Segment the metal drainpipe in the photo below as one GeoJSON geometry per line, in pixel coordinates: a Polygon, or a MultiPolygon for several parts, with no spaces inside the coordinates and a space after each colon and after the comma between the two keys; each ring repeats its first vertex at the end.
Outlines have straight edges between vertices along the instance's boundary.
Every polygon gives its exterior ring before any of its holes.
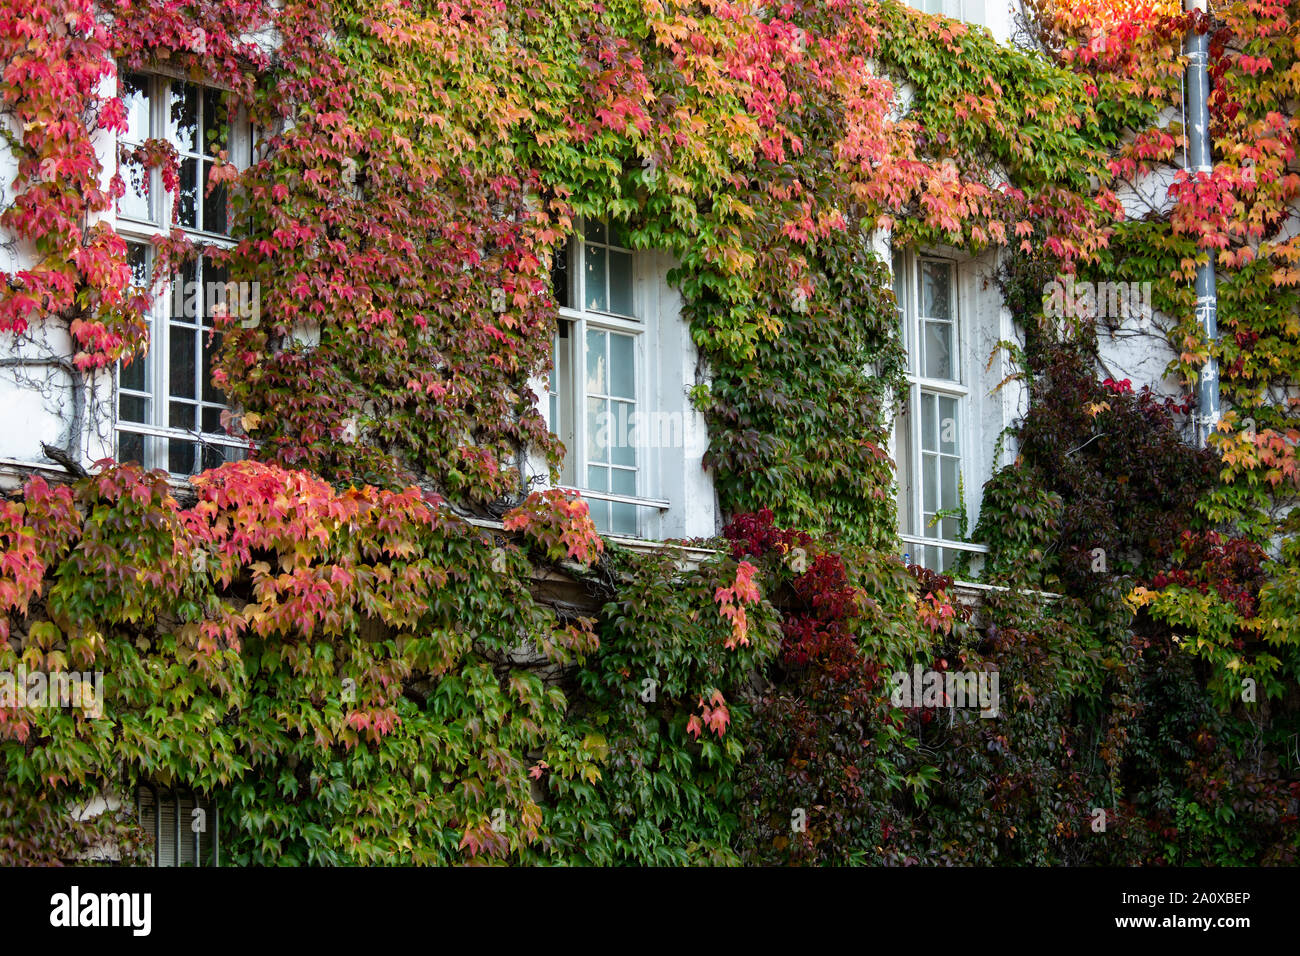
{"type": "MultiPolygon", "coordinates": [[[[1208,105],[1209,90],[1208,67],[1209,36],[1194,29],[1188,32],[1185,49],[1188,60],[1186,71],[1186,115],[1188,143],[1187,168],[1189,175],[1212,173],[1213,167],[1208,105]]],[[[1196,438],[1199,447],[1204,447],[1220,419],[1220,384],[1217,358],[1211,356],[1202,369],[1197,384],[1196,438]]],[[[1198,267],[1195,280],[1197,319],[1211,348],[1218,342],[1217,309],[1216,251],[1209,248],[1206,262],[1198,267]]],[[[1184,0],[1184,10],[1190,13],[1196,9],[1208,15],[1208,0],[1184,0]]]]}

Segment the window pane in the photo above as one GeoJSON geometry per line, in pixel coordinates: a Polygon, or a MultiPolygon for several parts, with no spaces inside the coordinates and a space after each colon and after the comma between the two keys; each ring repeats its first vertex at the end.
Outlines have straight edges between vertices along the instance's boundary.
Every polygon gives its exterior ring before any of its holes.
{"type": "Polygon", "coordinates": [[[587,501],[592,520],[598,532],[604,534],[610,533],[610,503],[606,501],[590,499],[583,499],[587,501]]]}
{"type": "MultiPolygon", "coordinates": [[[[119,383],[121,388],[137,391],[147,391],[146,378],[146,366],[147,358],[137,354],[129,363],[124,362],[121,367],[119,383]]],[[[142,418],[134,418],[130,420],[146,421],[142,418]]]]}
{"type": "Polygon", "coordinates": [[[606,371],[606,332],[588,329],[586,333],[586,390],[589,394],[608,395],[606,371]]]}
{"type": "Polygon", "coordinates": [[[611,523],[611,533],[634,537],[638,535],[636,506],[624,503],[611,503],[612,518],[611,523]]]}
{"type": "Polygon", "coordinates": [[[148,78],[139,74],[124,74],[120,80],[120,95],[127,114],[127,132],[124,138],[132,144],[140,144],[151,136],[150,112],[150,99],[148,93],[148,78]]]}
{"type": "Polygon", "coordinates": [[[125,188],[123,195],[119,199],[117,205],[118,215],[128,218],[145,221],[154,221],[156,217],[154,213],[153,196],[150,192],[149,187],[153,177],[149,170],[141,170],[136,166],[122,168],[122,176],[125,188]],[[138,181],[140,188],[136,188],[135,183],[136,177],[140,177],[138,181]]]}
{"type": "Polygon", "coordinates": [[[616,464],[636,467],[636,449],[633,441],[640,436],[633,435],[635,405],[627,402],[613,402],[611,412],[611,441],[612,461],[616,464]]]}
{"type": "Polygon", "coordinates": [[[572,306],[569,266],[573,240],[571,239],[555,251],[552,265],[551,276],[553,294],[559,307],[567,308],[572,306]]]}
{"type": "Polygon", "coordinates": [[[229,276],[229,268],[204,260],[203,267],[204,293],[202,299],[202,308],[197,314],[202,314],[204,326],[214,325],[212,317],[216,307],[225,306],[232,315],[239,316],[242,308],[252,303],[245,301],[249,294],[237,288],[228,288],[229,276]]]}
{"type": "Polygon", "coordinates": [[[584,251],[585,268],[584,275],[584,306],[585,310],[605,312],[609,311],[609,304],[606,289],[606,252],[603,248],[587,246],[584,251]]]}
{"type": "Polygon", "coordinates": [[[214,156],[217,151],[228,149],[228,125],[226,121],[228,112],[223,102],[223,95],[218,89],[204,89],[203,102],[204,139],[200,151],[206,156],[214,156]]]}
{"type": "Polygon", "coordinates": [[[956,366],[954,353],[955,339],[955,326],[952,301],[953,271],[950,264],[936,261],[921,261],[920,266],[921,290],[920,315],[923,320],[921,374],[929,378],[956,379],[956,366]]]}
{"type": "Polygon", "coordinates": [[[200,151],[198,105],[198,89],[191,83],[171,83],[170,87],[169,126],[169,137],[179,150],[183,152],[195,153],[200,151]]]}
{"type": "Polygon", "coordinates": [[[936,414],[936,396],[929,393],[921,393],[922,422],[921,441],[921,448],[926,451],[937,451],[937,432],[938,426],[936,414]]]}
{"type": "Polygon", "coordinates": [[[150,249],[147,244],[133,242],[127,244],[128,254],[128,263],[132,272],[131,282],[133,287],[139,290],[148,291],[151,285],[150,249]]]}
{"type": "MultiPolygon", "coordinates": [[[[151,103],[148,78],[137,74],[127,74],[122,77],[120,83],[120,93],[127,116],[127,132],[123,139],[124,145],[137,145],[152,136],[151,103]]],[[[155,219],[153,199],[149,189],[153,173],[136,165],[120,169],[126,190],[117,203],[118,214],[125,217],[149,221],[155,219]],[[138,189],[132,184],[137,179],[141,185],[138,189]]]]}
{"type": "Polygon", "coordinates": [[[118,434],[118,442],[117,461],[124,463],[133,462],[141,465],[145,465],[144,436],[124,432],[118,434]]]}
{"type": "Polygon", "coordinates": [[[631,254],[622,252],[610,251],[609,259],[610,311],[622,315],[635,316],[634,293],[633,259],[631,254]]]}
{"type": "Polygon", "coordinates": [[[959,460],[955,458],[944,457],[940,460],[942,481],[941,508],[946,511],[958,509],[960,505],[958,491],[959,460]]]}
{"type": "Polygon", "coordinates": [[[953,327],[951,323],[926,321],[924,325],[924,365],[922,373],[927,378],[955,380],[952,347],[953,327]]]}
{"type": "Polygon", "coordinates": [[[197,260],[191,260],[184,263],[173,280],[169,305],[172,318],[195,322],[203,310],[202,299],[202,292],[199,282],[199,268],[197,260]]]}
{"type": "Polygon", "coordinates": [[[244,459],[245,453],[243,449],[223,446],[205,446],[202,450],[200,470],[205,470],[217,467],[226,462],[239,461],[244,459]]]}
{"type": "Polygon", "coordinates": [[[589,466],[587,486],[588,490],[609,493],[609,468],[600,466],[589,466]]]}
{"type": "Polygon", "coordinates": [[[176,397],[195,398],[196,361],[195,350],[195,334],[193,328],[172,324],[170,332],[169,394],[176,397]]]}
{"type": "Polygon", "coordinates": [[[198,228],[199,224],[197,218],[200,196],[199,196],[197,160],[190,158],[182,160],[180,167],[180,181],[177,199],[177,222],[184,228],[198,228]]]}
{"type": "Polygon", "coordinates": [[[206,332],[201,334],[202,344],[202,375],[201,380],[203,401],[219,405],[224,405],[226,400],[224,393],[212,384],[212,370],[214,362],[220,348],[221,336],[210,336],[214,340],[209,344],[210,335],[206,332]]]}
{"type": "Polygon", "coordinates": [[[911,440],[910,423],[916,419],[916,413],[909,414],[906,408],[898,418],[895,429],[895,443],[898,491],[898,512],[900,529],[906,533],[915,533],[916,519],[913,495],[914,491],[914,468],[911,462],[911,440]]]}
{"type": "Polygon", "coordinates": [[[188,475],[194,473],[196,445],[191,442],[172,439],[168,439],[168,470],[173,474],[188,475]]]}
{"type": "Polygon", "coordinates": [[[938,463],[935,455],[923,455],[923,510],[931,515],[938,511],[938,463]]]}
{"type": "MultiPolygon", "coordinates": [[[[134,289],[147,291],[150,285],[150,264],[149,247],[140,243],[127,243],[128,261],[132,274],[131,283],[134,289]]],[[[119,384],[121,388],[142,391],[150,390],[147,377],[148,356],[136,355],[128,362],[123,362],[120,367],[119,384]]],[[[132,419],[140,421],[147,421],[147,419],[132,419]]]]}
{"type": "Polygon", "coordinates": [[[921,263],[921,274],[922,292],[921,315],[925,318],[949,320],[953,318],[951,308],[951,266],[946,263],[927,261],[921,263]]]}
{"type": "Polygon", "coordinates": [[[592,218],[588,218],[584,220],[584,235],[587,242],[603,243],[607,242],[607,234],[605,225],[602,221],[592,218]]]}
{"type": "Polygon", "coordinates": [[[228,233],[227,200],[226,184],[219,184],[208,193],[207,188],[207,182],[214,168],[214,163],[202,163],[204,174],[203,214],[202,228],[208,232],[223,233],[228,233]]]}
{"type": "Polygon", "coordinates": [[[958,404],[956,398],[940,397],[939,402],[940,413],[939,420],[939,450],[946,454],[959,455],[959,429],[958,404]]]}
{"type": "Polygon", "coordinates": [[[550,422],[551,430],[564,441],[567,396],[571,394],[572,383],[570,322],[560,321],[557,326],[557,332],[553,340],[553,366],[549,376],[549,388],[551,393],[552,415],[550,422]]]}
{"type": "Polygon", "coordinates": [[[612,493],[629,496],[636,496],[637,492],[636,483],[636,472],[632,470],[615,468],[611,469],[612,493]]]}
{"type": "Polygon", "coordinates": [[[119,395],[119,418],[123,420],[145,424],[149,423],[149,399],[141,396],[119,395]]]}
{"type": "Polygon", "coordinates": [[[221,423],[222,408],[218,407],[205,406],[202,411],[201,423],[203,432],[214,434],[226,434],[228,431],[221,423]]]}
{"type": "Polygon", "coordinates": [[[195,406],[187,403],[173,401],[169,403],[169,416],[168,423],[169,427],[193,430],[195,426],[194,422],[195,406]]]}
{"type": "Polygon", "coordinates": [[[636,395],[635,352],[635,341],[633,336],[612,333],[609,337],[610,354],[609,375],[609,394],[617,397],[635,399],[636,395]]]}
{"type": "Polygon", "coordinates": [[[609,462],[609,442],[611,430],[608,420],[608,403],[605,399],[587,398],[586,438],[587,458],[589,462],[609,462]]]}
{"type": "MultiPolygon", "coordinates": [[[[612,503],[611,512],[612,521],[611,526],[612,533],[634,535],[638,534],[637,521],[637,508],[633,505],[622,503],[612,503]]],[[[631,470],[611,469],[612,493],[629,496],[636,496],[636,472],[631,470]]]]}

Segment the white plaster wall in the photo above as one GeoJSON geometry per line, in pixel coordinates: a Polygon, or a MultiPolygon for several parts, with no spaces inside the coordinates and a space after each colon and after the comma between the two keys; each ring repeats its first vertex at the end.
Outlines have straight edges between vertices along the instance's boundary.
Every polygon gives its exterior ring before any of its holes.
{"type": "MultiPolygon", "coordinates": [[[[42,441],[69,452],[85,466],[112,454],[113,375],[111,371],[85,373],[79,395],[74,385],[76,377],[69,363],[75,350],[67,328],[35,320],[23,334],[0,333],[0,472],[6,486],[28,465],[50,465],[53,461],[41,452],[42,441]],[[80,427],[73,427],[79,417],[80,427]]],[[[0,233],[0,270],[10,273],[33,267],[38,262],[34,248],[7,233],[0,233]]],[[[111,132],[97,131],[91,139],[101,164],[101,187],[107,189],[115,170],[115,136],[111,132]]],[[[14,199],[17,160],[5,142],[0,138],[0,207],[14,199]]],[[[116,89],[116,78],[111,76],[101,80],[101,95],[110,95],[116,89]]],[[[92,215],[90,225],[106,219],[111,225],[112,214],[92,215]]],[[[16,132],[9,118],[4,118],[11,132],[16,132]]]]}
{"type": "Polygon", "coordinates": [[[652,365],[650,386],[656,407],[671,414],[680,416],[682,447],[658,449],[655,454],[659,495],[675,505],[660,517],[658,538],[711,537],[721,529],[720,511],[711,473],[703,468],[703,458],[708,446],[708,434],[704,416],[690,403],[689,390],[697,384],[698,352],[682,315],[680,293],[667,283],[667,274],[674,264],[668,255],[659,254],[650,258],[651,270],[647,280],[656,283],[655,297],[659,303],[658,348],[657,370],[652,365]]]}
{"type": "Polygon", "coordinates": [[[967,435],[970,469],[966,490],[969,532],[973,533],[978,521],[984,485],[996,470],[1014,458],[1014,451],[1004,446],[995,458],[998,438],[1006,427],[1016,422],[1027,406],[1027,392],[1018,381],[998,387],[1012,371],[1012,358],[998,343],[1007,339],[1012,322],[993,278],[998,264],[998,253],[990,252],[958,263],[959,320],[964,326],[962,337],[966,380],[970,388],[970,428],[967,435]]]}
{"type": "Polygon", "coordinates": [[[1147,385],[1164,394],[1175,396],[1183,394],[1177,376],[1167,374],[1170,365],[1178,356],[1159,329],[1167,324],[1168,319],[1157,313],[1154,322],[1143,327],[1137,319],[1126,320],[1120,328],[1114,331],[1098,328],[1099,357],[1104,375],[1117,381],[1130,380],[1135,392],[1147,385]]]}
{"type": "Polygon", "coordinates": [[[1014,9],[1019,5],[1012,0],[963,0],[971,10],[967,17],[969,22],[979,23],[987,27],[996,39],[1002,43],[1010,42],[1013,30],[1014,9]]]}

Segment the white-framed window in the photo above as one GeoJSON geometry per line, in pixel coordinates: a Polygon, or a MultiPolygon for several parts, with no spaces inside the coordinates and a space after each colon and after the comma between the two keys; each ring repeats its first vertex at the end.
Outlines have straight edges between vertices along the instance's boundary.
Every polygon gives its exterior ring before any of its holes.
{"type": "Polygon", "coordinates": [[[958,268],[953,260],[899,251],[893,256],[894,288],[899,307],[900,331],[907,353],[907,392],[900,405],[893,442],[898,479],[898,519],[907,561],[938,571],[949,571],[963,554],[984,550],[963,541],[970,530],[973,481],[971,380],[974,371],[965,360],[969,332],[958,313],[958,268]]]}
{"type": "Polygon", "coordinates": [[[546,384],[548,425],[564,444],[567,452],[561,473],[562,485],[579,490],[587,500],[598,531],[631,538],[646,535],[649,516],[668,510],[669,502],[651,497],[656,490],[654,455],[657,449],[645,441],[654,391],[649,387],[652,342],[656,341],[657,317],[639,279],[643,257],[629,247],[618,225],[586,218],[555,260],[552,277],[559,311],[554,342],[553,367],[546,384]]]}
{"type": "Polygon", "coordinates": [[[908,4],[916,9],[929,14],[942,16],[971,23],[982,23],[984,19],[984,0],[907,0],[908,4]]]}
{"type": "Polygon", "coordinates": [[[155,276],[153,239],[179,227],[199,248],[232,246],[227,192],[224,184],[206,189],[219,150],[225,150],[229,160],[244,168],[251,161],[252,133],[247,121],[231,114],[221,91],[165,76],[127,72],[119,77],[120,93],[127,111],[128,130],[119,143],[126,151],[150,139],[165,139],[178,150],[179,187],[175,195],[163,188],[161,169],[149,169],[147,187],[138,188],[124,169],[127,190],[116,206],[116,230],[126,241],[135,287],[153,289],[152,305],[147,316],[150,346],[148,354],[118,368],[115,416],[116,458],[184,476],[245,456],[249,440],[230,434],[220,423],[227,400],[211,383],[212,360],[220,345],[213,331],[213,313],[218,304],[226,304],[234,289],[225,270],[201,255],[172,276],[155,276]]]}

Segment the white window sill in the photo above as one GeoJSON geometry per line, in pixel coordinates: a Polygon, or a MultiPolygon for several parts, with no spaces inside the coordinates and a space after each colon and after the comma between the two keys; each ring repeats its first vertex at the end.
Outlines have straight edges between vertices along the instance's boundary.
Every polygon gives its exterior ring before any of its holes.
{"type": "Polygon", "coordinates": [[[666,500],[646,498],[593,491],[571,486],[554,486],[561,490],[575,493],[585,498],[657,509],[662,512],[671,509],[671,502],[666,500]]]}
{"type": "Polygon", "coordinates": [[[960,580],[954,580],[954,589],[963,603],[974,603],[984,595],[992,593],[1011,593],[1014,589],[1016,593],[1032,596],[1050,602],[1054,602],[1063,598],[1060,593],[1026,589],[1015,589],[1004,586],[960,580]]]}
{"type": "Polygon", "coordinates": [[[988,554],[990,550],[987,545],[978,543],[955,541],[939,538],[928,538],[905,534],[900,534],[899,538],[905,544],[920,547],[934,547],[943,549],[963,551],[976,554],[988,554]]]}
{"type": "MultiPolygon", "coordinates": [[[[924,538],[912,535],[900,534],[899,539],[910,548],[931,547],[965,552],[970,554],[985,555],[990,553],[989,545],[984,544],[933,538],[924,538]]],[[[1012,590],[1008,587],[954,578],[954,588],[964,603],[973,603],[980,595],[997,592],[1006,593],[1012,590]]],[[[1032,590],[1018,591],[1048,601],[1057,601],[1063,596],[1058,593],[1032,590]]]]}
{"type": "Polygon", "coordinates": [[[127,421],[118,421],[115,427],[117,431],[157,438],[170,439],[195,443],[252,450],[257,446],[251,439],[236,436],[157,426],[127,421]]]}
{"type": "MultiPolygon", "coordinates": [[[[604,534],[600,536],[623,548],[639,553],[679,553],[678,566],[680,570],[694,570],[705,560],[724,553],[716,549],[665,541],[659,541],[628,536],[609,534],[604,534]]],[[[462,518],[473,526],[504,532],[503,522],[498,520],[470,517],[462,518]]],[[[569,562],[560,562],[563,566],[569,562]]]]}

